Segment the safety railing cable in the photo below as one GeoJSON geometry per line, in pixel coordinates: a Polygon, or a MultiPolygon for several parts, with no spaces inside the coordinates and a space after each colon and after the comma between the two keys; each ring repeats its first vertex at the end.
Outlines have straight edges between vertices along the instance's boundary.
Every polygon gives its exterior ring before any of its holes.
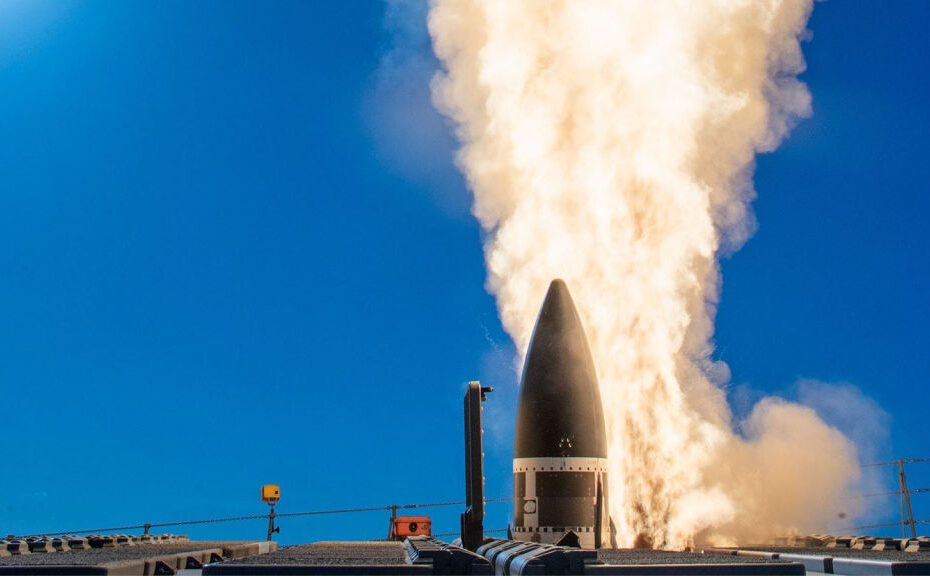
{"type": "MultiPolygon", "coordinates": [[[[893,527],[897,527],[901,526],[901,522],[895,522],[891,523],[873,524],[872,525],[858,526],[851,529],[853,530],[861,530],[878,528],[893,527]]],[[[930,520],[919,520],[914,520],[914,524],[921,524],[930,523],[930,520]]]]}
{"type": "Polygon", "coordinates": [[[925,462],[930,462],[930,458],[916,458],[914,459],[902,459],[883,462],[873,463],[861,465],[862,468],[885,466],[904,464],[916,463],[925,462]]]}
{"type": "MultiPolygon", "coordinates": [[[[454,536],[460,536],[459,532],[451,532],[447,533],[433,534],[432,537],[434,538],[440,538],[454,536]]],[[[505,528],[501,529],[496,529],[486,530],[482,531],[486,534],[491,533],[505,533],[509,530],[505,528]]]]}
{"type": "MultiPolygon", "coordinates": [[[[900,490],[862,494],[854,494],[846,497],[848,499],[855,499],[888,496],[894,496],[902,494],[900,490]]],[[[930,493],[930,488],[911,488],[906,491],[911,494],[917,494],[930,493]]]]}
{"type": "MultiPolygon", "coordinates": [[[[262,519],[268,520],[268,514],[242,516],[157,523],[149,523],[111,527],[50,532],[21,536],[21,538],[85,534],[97,534],[110,533],[130,530],[143,529],[147,532],[150,528],[154,528],[243,521],[262,519]]],[[[421,503],[360,508],[321,510],[301,512],[277,513],[276,518],[336,514],[370,512],[453,506],[465,506],[465,501],[445,502],[421,503]]],[[[485,499],[486,503],[513,501],[512,497],[485,499]]]]}

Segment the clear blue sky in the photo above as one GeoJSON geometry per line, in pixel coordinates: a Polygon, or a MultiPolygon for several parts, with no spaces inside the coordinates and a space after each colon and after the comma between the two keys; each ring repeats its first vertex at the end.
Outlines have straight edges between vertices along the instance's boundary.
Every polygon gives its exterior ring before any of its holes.
{"type": "MultiPolygon", "coordinates": [[[[0,0],[0,438],[0,533],[24,533],[264,513],[258,486],[272,482],[282,485],[281,512],[463,499],[461,400],[465,382],[475,378],[497,388],[487,409],[487,496],[508,496],[517,377],[512,370],[513,346],[500,327],[493,300],[485,291],[479,227],[468,214],[468,194],[451,161],[452,139],[429,103],[424,82],[433,63],[421,29],[397,45],[380,2],[87,2],[0,0]],[[397,53],[406,63],[403,72],[390,67],[397,53]]],[[[814,112],[776,153],[759,158],[756,178],[758,233],[724,264],[716,352],[733,370],[731,396],[738,414],[760,393],[795,396],[802,377],[856,386],[888,412],[888,433],[875,432],[870,457],[929,457],[926,389],[930,372],[930,249],[927,221],[930,210],[930,69],[927,65],[930,3],[833,1],[816,4],[805,49],[814,112]]],[[[282,520],[281,542],[381,537],[387,527],[387,513],[282,520]]],[[[265,524],[254,522],[165,529],[195,537],[262,538],[265,524]]],[[[457,530],[459,508],[431,509],[439,533],[457,530]]],[[[930,463],[910,467],[912,487],[930,487],[930,463]]],[[[491,504],[488,528],[505,527],[509,506],[491,504]]],[[[930,495],[915,496],[916,515],[930,519],[930,495]]],[[[895,501],[888,500],[888,511],[869,520],[895,520],[895,501]]]]}

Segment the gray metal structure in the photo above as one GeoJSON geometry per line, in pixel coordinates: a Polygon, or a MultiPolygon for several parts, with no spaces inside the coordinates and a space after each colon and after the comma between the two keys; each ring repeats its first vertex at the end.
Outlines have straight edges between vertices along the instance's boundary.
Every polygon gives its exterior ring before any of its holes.
{"type": "Polygon", "coordinates": [[[484,538],[483,528],[484,508],[484,490],[482,424],[482,402],[486,400],[486,394],[494,390],[490,387],[481,387],[480,382],[470,382],[464,398],[465,465],[466,509],[461,516],[461,535],[463,546],[469,550],[475,550],[480,546],[484,538]]]}

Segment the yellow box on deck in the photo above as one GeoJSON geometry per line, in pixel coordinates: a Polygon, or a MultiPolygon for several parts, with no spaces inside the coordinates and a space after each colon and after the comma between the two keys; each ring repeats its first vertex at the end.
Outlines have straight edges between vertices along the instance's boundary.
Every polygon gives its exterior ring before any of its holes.
{"type": "Polygon", "coordinates": [[[280,488],[278,485],[271,484],[262,486],[262,500],[267,503],[272,504],[277,502],[280,498],[280,488]]]}

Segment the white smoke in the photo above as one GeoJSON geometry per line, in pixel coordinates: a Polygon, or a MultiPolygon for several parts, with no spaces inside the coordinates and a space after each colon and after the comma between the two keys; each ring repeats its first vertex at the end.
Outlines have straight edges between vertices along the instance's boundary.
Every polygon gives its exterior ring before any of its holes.
{"type": "Polygon", "coordinates": [[[496,296],[502,321],[521,352],[526,349],[542,297],[552,278],[565,278],[581,311],[598,370],[609,430],[611,512],[621,545],[685,546],[697,540],[724,542],[795,531],[827,531],[858,469],[854,445],[806,408],[772,398],[759,402],[737,436],[720,383],[728,378],[728,368],[711,360],[714,312],[720,289],[718,255],[738,248],[754,230],[750,207],[755,153],[774,150],[798,117],[810,114],[810,95],[796,76],[805,68],[799,42],[811,10],[811,0],[622,1],[601,0],[433,0],[428,19],[433,48],[445,69],[433,81],[433,102],[455,122],[461,147],[457,160],[475,197],[473,211],[487,232],[485,246],[490,289],[496,296]]]}

